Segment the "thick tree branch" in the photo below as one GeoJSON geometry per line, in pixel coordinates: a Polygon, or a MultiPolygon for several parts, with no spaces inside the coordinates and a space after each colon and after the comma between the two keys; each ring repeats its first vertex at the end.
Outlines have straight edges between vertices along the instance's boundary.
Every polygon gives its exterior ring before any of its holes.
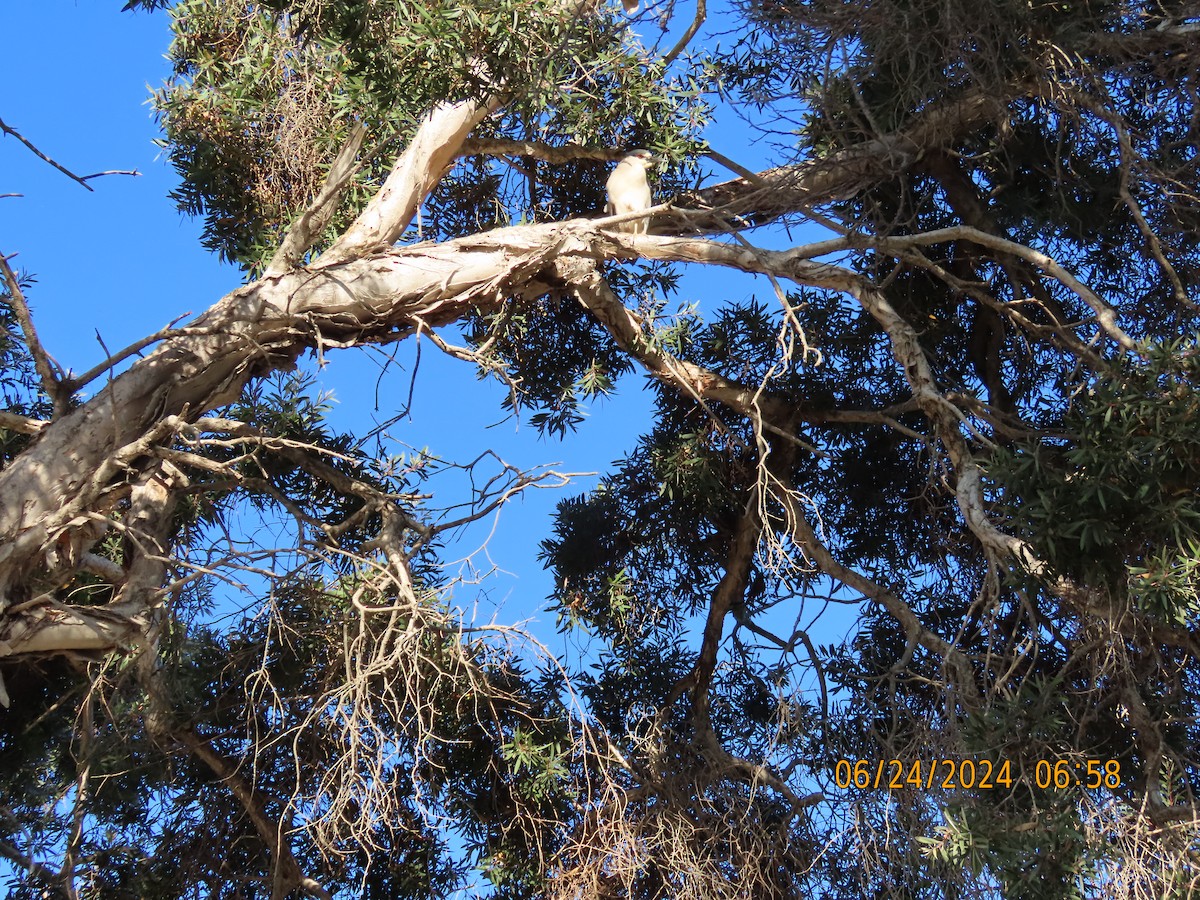
{"type": "MultiPolygon", "coordinates": [[[[0,602],[11,587],[37,567],[37,560],[73,522],[84,523],[119,473],[149,455],[153,446],[173,432],[171,416],[186,421],[235,398],[249,378],[290,365],[302,351],[328,341],[344,346],[398,338],[455,321],[478,309],[496,309],[512,298],[538,296],[567,280],[627,348],[635,348],[650,369],[667,375],[700,398],[764,412],[767,422],[779,422],[771,395],[727,381],[707,371],[671,361],[644,341],[639,321],[612,300],[598,276],[554,272],[552,262],[576,256],[589,262],[639,253],[651,258],[717,264],[792,280],[798,284],[854,294],[898,336],[906,372],[916,373],[914,395],[927,415],[944,417],[938,432],[953,445],[955,458],[970,461],[957,434],[958,413],[922,374],[917,337],[863,278],[848,270],[811,261],[812,247],[780,252],[737,247],[697,239],[602,234],[590,220],[510,228],[445,243],[397,249],[376,257],[314,266],[242,287],[108,384],[95,397],[42,432],[36,446],[16,459],[0,476],[0,602]]],[[[958,488],[970,522],[986,542],[1011,554],[1022,550],[986,527],[980,491],[966,465],[958,488]]],[[[963,230],[954,230],[941,239],[961,238],[963,230]]]]}
{"type": "MultiPolygon", "coordinates": [[[[964,132],[1007,114],[1003,99],[990,96],[973,96],[933,107],[905,130],[831,154],[828,158],[769,169],[758,173],[749,172],[716,151],[705,152],[722,165],[739,172],[740,178],[713,185],[679,198],[678,203],[691,209],[654,219],[652,229],[660,233],[721,233],[729,230],[731,220],[757,226],[828,200],[848,197],[879,180],[893,177],[921,158],[930,148],[946,145],[964,132]]],[[[463,142],[458,152],[461,156],[477,154],[525,156],[556,164],[584,160],[617,161],[626,151],[577,145],[551,146],[535,142],[498,139],[470,139],[463,142]]]]}
{"type": "Polygon", "coordinates": [[[451,166],[468,134],[489,114],[500,106],[500,96],[495,95],[485,100],[470,100],[439,105],[423,118],[414,137],[378,191],[352,225],[319,259],[322,264],[342,262],[395,243],[416,216],[420,206],[451,166]]]}
{"type": "Polygon", "coordinates": [[[37,448],[18,457],[0,476],[0,599],[70,523],[94,506],[120,470],[146,456],[153,445],[171,433],[173,426],[163,424],[173,416],[193,417],[236,398],[249,377],[289,365],[304,350],[326,340],[350,344],[413,334],[419,323],[434,327],[460,319],[475,307],[493,307],[509,297],[545,293],[546,286],[535,279],[554,251],[554,235],[543,232],[522,251],[496,244],[478,251],[458,243],[414,248],[404,254],[349,262],[264,280],[235,291],[194,323],[194,328],[168,338],[159,348],[106,385],[92,400],[62,418],[63,429],[44,429],[37,448]]]}
{"type": "Polygon", "coordinates": [[[356,124],[333,162],[318,194],[292,224],[264,273],[267,277],[281,274],[297,266],[328,225],[360,165],[359,152],[368,130],[363,124],[356,124]]]}
{"type": "Polygon", "coordinates": [[[966,132],[1007,116],[1007,98],[976,94],[929,108],[914,124],[904,130],[833,153],[824,158],[765,170],[750,178],[743,177],[708,187],[679,198],[679,204],[698,210],[689,214],[687,223],[695,232],[727,232],[731,221],[756,226],[831,200],[847,199],[867,187],[905,171],[930,149],[947,145],[966,132]]]}
{"type": "Polygon", "coordinates": [[[787,416],[790,408],[783,399],[729,380],[700,366],[674,357],[655,345],[650,336],[645,333],[640,317],[628,310],[607,284],[591,260],[561,260],[555,268],[570,286],[578,300],[610,333],[621,347],[637,359],[652,375],[702,402],[710,400],[722,403],[745,414],[781,421],[787,416]]]}
{"type": "Polygon", "coordinates": [[[130,490],[129,508],[122,520],[125,543],[125,583],[117,598],[118,603],[136,605],[148,610],[157,603],[158,592],[167,572],[167,561],[170,557],[172,529],[177,491],[187,486],[186,476],[169,461],[161,461],[156,465],[150,464],[130,490]]]}
{"type": "Polygon", "coordinates": [[[0,409],[0,428],[23,434],[35,435],[50,425],[48,421],[32,418],[0,409]]]}
{"type": "Polygon", "coordinates": [[[140,601],[125,604],[93,607],[65,606],[46,595],[11,608],[0,622],[0,658],[22,654],[47,655],[68,652],[94,653],[111,651],[115,648],[133,646],[147,631],[149,624],[145,607],[140,601]]]}
{"type": "MultiPolygon", "coordinates": [[[[692,691],[694,713],[704,727],[708,727],[708,693],[716,667],[719,647],[724,633],[724,623],[731,609],[744,602],[754,557],[763,530],[759,499],[752,495],[738,519],[724,566],[724,572],[711,598],[701,639],[700,650],[693,670],[672,692],[672,697],[676,697],[682,688],[692,691]]],[[[674,699],[668,699],[666,706],[670,706],[674,699]]]]}

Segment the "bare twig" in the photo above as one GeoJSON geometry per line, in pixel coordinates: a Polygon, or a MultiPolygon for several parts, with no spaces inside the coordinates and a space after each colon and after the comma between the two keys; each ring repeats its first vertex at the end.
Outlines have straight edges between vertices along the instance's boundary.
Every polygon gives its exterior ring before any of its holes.
{"type": "MultiPolygon", "coordinates": [[[[109,170],[82,176],[77,175],[44,153],[15,129],[0,119],[0,132],[13,136],[38,157],[90,191],[95,190],[87,182],[92,179],[112,175],[140,176],[141,173],[134,170],[109,170]]],[[[19,195],[5,195],[9,196],[21,196],[19,195]]]]}
{"type": "Polygon", "coordinates": [[[686,48],[699,30],[706,18],[707,4],[706,0],[697,0],[695,17],[673,48],[663,57],[662,64],[666,66],[670,65],[686,48]]]}
{"type": "MultiPolygon", "coordinates": [[[[70,377],[64,380],[64,389],[73,392],[86,385],[107,371],[109,372],[126,359],[138,353],[147,347],[171,337],[189,334],[199,335],[212,332],[204,329],[175,329],[174,325],[192,313],[185,313],[174,320],[164,328],[131,344],[80,375],[70,377]]],[[[97,339],[103,348],[103,343],[97,331],[97,339]]]]}

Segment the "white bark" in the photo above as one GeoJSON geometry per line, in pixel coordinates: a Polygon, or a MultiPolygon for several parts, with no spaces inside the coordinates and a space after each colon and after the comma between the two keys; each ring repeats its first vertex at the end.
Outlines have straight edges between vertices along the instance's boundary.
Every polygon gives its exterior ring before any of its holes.
{"type": "Polygon", "coordinates": [[[89,609],[85,607],[66,607],[48,602],[33,609],[6,618],[0,631],[0,657],[18,654],[105,651],[133,644],[148,623],[142,607],[133,604],[89,609]]]}
{"type": "MultiPolygon", "coordinates": [[[[475,127],[500,101],[495,98],[441,105],[425,117],[415,138],[378,193],[347,232],[311,266],[276,273],[230,293],[183,331],[175,332],[85,404],[49,424],[31,422],[20,430],[37,433],[32,444],[0,476],[0,654],[116,646],[127,623],[144,613],[144,609],[79,610],[51,615],[47,592],[82,565],[110,513],[153,459],[154,451],[184,425],[237,397],[248,380],[290,366],[305,350],[327,345],[347,346],[398,337],[455,321],[477,308],[495,308],[509,299],[535,296],[562,282],[551,270],[559,257],[580,256],[593,260],[639,255],[731,266],[754,272],[769,271],[805,284],[842,291],[858,288],[850,273],[807,261],[802,254],[772,254],[687,238],[615,238],[600,231],[612,220],[585,220],[508,228],[444,243],[392,248],[475,127]]],[[[718,210],[675,218],[658,215],[657,228],[693,231],[707,216],[715,228],[730,215],[768,218],[894,170],[897,152],[920,147],[930,134],[947,136],[997,114],[999,100],[975,97],[934,111],[906,133],[835,155],[835,165],[789,167],[715,186],[690,198],[718,210]]],[[[669,370],[698,395],[737,405],[748,396],[741,387],[677,365],[669,370]]],[[[313,230],[301,221],[279,265],[301,257],[313,230]]],[[[980,537],[995,537],[975,517],[975,497],[963,511],[980,537]]],[[[343,181],[350,154],[330,177],[343,181]]],[[[765,399],[755,394],[752,412],[761,413],[765,399]]],[[[633,327],[610,317],[609,328],[633,327]]],[[[322,209],[334,200],[322,194],[322,209]]]]}
{"type": "MultiPolygon", "coordinates": [[[[211,408],[234,399],[249,378],[289,365],[305,350],[327,342],[345,345],[395,337],[457,321],[475,309],[494,309],[508,300],[537,296],[562,283],[570,257],[593,261],[625,256],[706,263],[775,275],[800,284],[856,295],[890,335],[919,405],[935,425],[958,470],[958,499],[965,519],[984,546],[1036,566],[1023,543],[999,531],[986,517],[977,469],[959,432],[954,409],[936,389],[911,328],[854,272],[808,260],[808,248],[775,253],[690,238],[614,235],[601,230],[608,220],[574,220],[562,223],[513,227],[444,243],[413,245],[368,258],[315,266],[243,287],[224,298],[189,329],[116,378],[95,398],[43,431],[35,444],[0,474],[0,599],[11,603],[10,589],[46,561],[47,549],[71,544],[74,535],[81,535],[82,551],[97,536],[94,513],[111,506],[128,481],[126,471],[150,459],[152,448],[211,408]]],[[[57,619],[37,606],[37,628],[28,623],[29,612],[0,621],[0,654],[112,646],[121,640],[120,630],[91,621],[92,610],[75,610],[75,618],[57,619]]],[[[758,418],[778,404],[772,398],[648,349],[634,353],[654,374],[701,398],[711,398],[758,418]]],[[[583,276],[577,285],[581,298],[622,344],[635,347],[640,323],[627,309],[616,310],[603,287],[583,276]]]]}
{"type": "Polygon", "coordinates": [[[44,430],[35,443],[0,474],[0,604],[9,605],[11,587],[41,564],[43,555],[70,530],[85,526],[89,512],[111,507],[124,489],[118,475],[148,456],[151,447],[171,434],[171,416],[187,421],[236,398],[249,378],[291,365],[302,352],[323,342],[363,342],[414,330],[420,321],[431,327],[457,320],[475,306],[488,307],[537,287],[536,274],[544,267],[563,225],[507,229],[487,237],[407,248],[376,257],[299,270],[273,279],[265,279],[229,294],[191,326],[202,333],[175,337],[115,379],[94,398],[44,430]]]}
{"type": "Polygon", "coordinates": [[[461,146],[475,126],[500,105],[499,97],[494,95],[490,99],[443,104],[426,114],[414,138],[379,190],[344,235],[322,255],[321,262],[343,261],[395,243],[413,220],[421,204],[453,164],[461,146]]]}

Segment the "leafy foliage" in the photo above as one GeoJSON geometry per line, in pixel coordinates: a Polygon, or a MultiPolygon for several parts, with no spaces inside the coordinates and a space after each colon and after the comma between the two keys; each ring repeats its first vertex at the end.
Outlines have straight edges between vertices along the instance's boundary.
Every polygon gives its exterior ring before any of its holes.
{"type": "MultiPolygon", "coordinates": [[[[594,268],[625,309],[594,316],[544,270],[534,297],[517,291],[462,317],[459,354],[509,384],[507,407],[547,436],[569,440],[588,400],[625,388],[638,368],[651,372],[654,409],[640,439],[588,493],[564,498],[539,549],[556,585],[548,602],[570,652],[527,641],[516,627],[465,620],[475,588],[445,574],[446,536],[538,482],[535,474],[463,465],[331,426],[328,405],[301,371],[254,378],[236,401],[129,455],[99,517],[112,529],[74,576],[47,566],[15,608],[109,614],[127,571],[155,562],[163,589],[118,651],[0,663],[13,708],[0,717],[0,851],[15,865],[14,898],[73,884],[92,897],[440,897],[471,889],[502,898],[962,898],[1189,897],[1195,895],[1200,747],[1200,475],[1196,56],[1194,3],[745,0],[690,58],[647,48],[615,10],[537,0],[241,3],[183,0],[172,5],[174,78],[154,95],[184,212],[205,217],[205,244],[252,273],[261,270],[356,125],[368,129],[357,172],[314,255],[345,230],[434,106],[488,97],[499,104],[474,135],[512,150],[505,158],[469,151],[431,192],[406,240],[446,241],[509,225],[596,216],[604,203],[605,151],[646,145],[668,158],[655,189],[685,205],[723,194],[694,192],[703,127],[725,103],[783,142],[777,167],[724,189],[767,210],[736,222],[823,225],[822,242],[783,254],[705,241],[694,209],[662,217],[663,233],[612,245],[662,257],[594,268]],[[909,779],[885,788],[838,775],[889,763],[976,762],[1012,771],[1005,789],[909,779]],[[672,259],[731,260],[769,277],[771,293],[718,304],[686,287],[672,259]],[[134,528],[147,472],[176,486],[160,549],[134,528]],[[438,510],[431,488],[448,471],[466,474],[468,498],[438,510]]],[[[50,418],[11,289],[0,301],[0,397],[16,417],[50,418]]],[[[10,466],[38,438],[2,428],[0,462],[10,466]]],[[[597,243],[546,252],[596,259],[612,249],[597,243]]]]}
{"type": "MultiPolygon", "coordinates": [[[[556,4],[515,0],[500,2],[285,2],[256,6],[217,0],[186,0],[173,5],[175,76],[154,98],[166,134],[163,142],[182,181],[173,196],[186,213],[205,216],[205,245],[250,269],[261,266],[291,221],[319,189],[326,169],[354,122],[369,127],[356,184],[329,228],[329,238],[341,232],[384,175],[426,111],[440,103],[502,91],[513,98],[492,134],[556,143],[568,141],[595,146],[648,146],[682,159],[704,119],[704,103],[684,85],[643,64],[639,49],[612,20],[591,16],[562,17],[556,4]]],[[[442,181],[421,222],[424,237],[444,238],[518,220],[555,219],[602,210],[602,169],[596,163],[545,171],[537,182],[481,158],[466,163],[465,172],[442,181]]]]}

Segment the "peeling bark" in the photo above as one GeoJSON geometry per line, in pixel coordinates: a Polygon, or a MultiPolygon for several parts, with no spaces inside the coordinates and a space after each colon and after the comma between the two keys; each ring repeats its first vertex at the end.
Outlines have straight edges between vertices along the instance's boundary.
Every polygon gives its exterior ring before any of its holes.
{"type": "MultiPolygon", "coordinates": [[[[35,436],[31,446],[0,474],[0,615],[0,655],[118,646],[143,626],[137,604],[52,611],[46,593],[81,566],[117,504],[122,503],[158,448],[210,410],[235,400],[249,380],[291,366],[307,350],[396,339],[556,289],[565,281],[585,289],[580,296],[624,348],[660,378],[669,378],[701,400],[713,399],[758,416],[779,434],[771,407],[779,402],[760,389],[737,384],[674,359],[659,358],[635,340],[638,320],[599,287],[555,269],[555,263],[581,257],[593,271],[597,260],[643,257],[729,266],[834,291],[859,292],[864,285],[853,273],[810,261],[819,248],[773,253],[681,236],[616,236],[603,232],[615,219],[583,220],[507,228],[443,243],[390,247],[412,221],[420,205],[463,149],[472,129],[502,102],[495,97],[445,105],[430,112],[383,186],[346,233],[313,264],[280,271],[302,257],[317,223],[346,183],[354,141],[331,171],[328,187],[297,223],[272,265],[272,274],[230,293],[182,330],[165,332],[156,349],[106,385],[91,400],[48,423],[3,422],[35,436]]],[[[712,187],[687,199],[710,209],[660,212],[651,228],[680,235],[729,228],[729,217],[763,221],[896,173],[928,142],[942,142],[1004,112],[997,98],[970,98],[931,110],[908,131],[838,153],[822,163],[785,167],[712,187]]],[[[1021,553],[982,519],[980,495],[968,465],[959,482],[960,502],[975,533],[998,550],[1021,553]]],[[[915,398],[926,414],[954,416],[949,402],[916,379],[915,398]]],[[[1080,292],[1117,336],[1112,312],[1080,292]]],[[[1053,263],[1039,255],[1036,265],[1053,263]]]]}
{"type": "MultiPolygon", "coordinates": [[[[811,259],[813,247],[771,252],[693,238],[605,234],[602,220],[575,221],[509,228],[438,244],[420,244],[343,262],[321,263],[241,287],[102,390],[96,397],[43,430],[34,444],[0,475],[0,602],[5,606],[26,600],[13,590],[51,560],[47,553],[57,545],[75,543],[75,558],[96,540],[95,517],[128,493],[126,473],[143,465],[155,447],[212,408],[234,400],[249,379],[293,364],[304,351],[330,344],[348,346],[398,338],[460,320],[474,310],[496,309],[509,300],[536,297],[567,281],[575,285],[584,303],[642,365],[697,397],[716,400],[769,422],[786,411],[770,395],[652,350],[641,343],[639,322],[596,278],[556,267],[573,257],[587,261],[586,272],[599,260],[634,256],[720,265],[789,279],[795,283],[854,295],[889,335],[919,407],[932,420],[956,470],[958,503],[970,528],[986,547],[1036,573],[1044,568],[1023,542],[1001,532],[987,519],[979,471],[961,435],[957,409],[937,389],[914,332],[861,275],[811,259]]],[[[0,627],[11,654],[48,649],[44,625],[32,630],[14,622],[0,627]]],[[[94,649],[112,629],[91,623],[58,631],[94,649]]]]}

